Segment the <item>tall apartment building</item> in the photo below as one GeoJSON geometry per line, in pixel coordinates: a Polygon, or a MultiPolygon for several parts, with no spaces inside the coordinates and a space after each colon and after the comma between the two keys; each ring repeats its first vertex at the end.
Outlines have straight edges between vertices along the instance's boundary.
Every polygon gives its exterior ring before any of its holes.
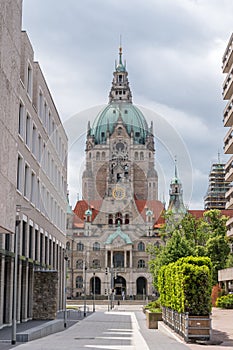
{"type": "Polygon", "coordinates": [[[230,182],[225,180],[225,164],[218,162],[220,163],[216,163],[212,164],[210,173],[209,174],[209,184],[207,192],[204,198],[204,207],[206,210],[215,209],[224,210],[226,205],[226,193],[230,188],[230,182]]]}
{"type": "Polygon", "coordinates": [[[12,307],[14,252],[16,207],[19,211],[20,221],[18,236],[18,264],[17,321],[26,321],[33,318],[34,279],[37,271],[57,271],[58,283],[57,310],[62,309],[64,301],[64,250],[66,242],[66,217],[67,203],[66,199],[67,177],[67,137],[39,64],[34,61],[33,49],[26,32],[21,32],[22,0],[13,1],[1,0],[0,11],[0,114],[1,122],[0,133],[0,191],[1,195],[0,236],[0,327],[4,324],[10,324],[12,319],[12,307]]]}
{"type": "MultiPolygon", "coordinates": [[[[227,101],[227,103],[223,113],[224,119],[224,126],[229,128],[229,129],[224,139],[224,148],[225,154],[231,155],[229,160],[225,166],[226,175],[225,176],[225,180],[231,182],[233,181],[233,34],[232,34],[229,41],[223,57],[222,63],[223,63],[222,67],[223,73],[227,75],[223,84],[223,99],[227,101]]],[[[233,187],[230,187],[226,194],[226,209],[233,209],[233,187]]],[[[233,217],[227,221],[228,232],[228,236],[233,236],[233,217]]]]}

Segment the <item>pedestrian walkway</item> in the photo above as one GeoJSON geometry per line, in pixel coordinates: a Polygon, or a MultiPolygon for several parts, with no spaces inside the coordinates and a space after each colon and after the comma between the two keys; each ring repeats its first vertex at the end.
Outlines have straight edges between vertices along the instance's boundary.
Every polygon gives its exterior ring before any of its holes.
{"type": "Polygon", "coordinates": [[[213,309],[213,338],[223,342],[219,345],[186,344],[180,337],[175,334],[161,322],[158,330],[147,329],[145,316],[141,309],[142,306],[121,304],[120,306],[116,306],[112,311],[107,311],[107,308],[97,307],[97,312],[93,313],[72,325],[69,329],[28,343],[14,345],[0,343],[0,350],[7,350],[13,348],[19,350],[57,350],[69,348],[69,350],[85,350],[90,349],[95,350],[99,349],[118,350],[198,350],[233,350],[233,329],[232,325],[233,315],[233,310],[225,310],[213,309]]]}
{"type": "Polygon", "coordinates": [[[97,311],[88,317],[77,323],[65,331],[54,334],[31,342],[18,345],[14,348],[18,350],[63,350],[68,348],[70,350],[84,350],[91,349],[95,350],[99,349],[130,350],[166,350],[170,349],[175,350],[186,350],[190,349],[186,345],[179,342],[172,337],[164,334],[157,330],[147,330],[145,323],[144,314],[140,311],[133,312],[129,311],[97,311]]]}

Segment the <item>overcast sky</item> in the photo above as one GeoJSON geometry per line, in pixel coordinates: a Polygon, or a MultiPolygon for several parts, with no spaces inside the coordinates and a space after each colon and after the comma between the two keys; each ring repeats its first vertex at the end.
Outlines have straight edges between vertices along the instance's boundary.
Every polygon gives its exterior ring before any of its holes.
{"type": "Polygon", "coordinates": [[[84,153],[85,132],[88,119],[93,120],[101,106],[108,103],[108,96],[111,85],[115,60],[118,56],[119,39],[122,34],[123,57],[127,62],[127,67],[134,105],[142,106],[148,121],[153,120],[156,139],[156,165],[159,175],[159,197],[168,200],[169,184],[174,172],[174,156],[177,156],[179,176],[183,184],[185,204],[191,209],[202,209],[204,196],[208,186],[208,175],[212,163],[218,161],[218,151],[223,162],[229,158],[223,155],[223,138],[227,131],[222,122],[222,112],[225,104],[222,100],[222,83],[225,78],[221,71],[222,57],[233,28],[233,0],[227,0],[114,0],[65,0],[23,0],[23,29],[27,31],[35,52],[35,58],[40,64],[57,107],[70,139],[68,176],[71,204],[75,204],[77,193],[81,193],[81,175],[84,164],[84,153]]]}

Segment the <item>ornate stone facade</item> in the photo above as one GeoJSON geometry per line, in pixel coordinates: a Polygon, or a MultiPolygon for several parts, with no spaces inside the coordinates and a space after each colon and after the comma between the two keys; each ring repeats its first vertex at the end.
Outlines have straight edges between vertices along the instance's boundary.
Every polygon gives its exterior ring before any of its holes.
{"type": "Polygon", "coordinates": [[[120,47],[118,63],[115,68],[111,90],[109,96],[109,103],[97,116],[92,126],[88,123],[86,143],[86,167],[83,173],[82,182],[83,199],[77,202],[74,213],[70,213],[68,234],[67,249],[69,258],[68,263],[68,297],[79,297],[85,290],[87,295],[91,295],[95,289],[95,295],[103,296],[109,290],[119,296],[123,293],[126,297],[132,296],[140,298],[144,295],[151,295],[153,291],[151,278],[148,268],[148,255],[145,248],[150,244],[161,244],[158,234],[158,223],[163,207],[162,203],[158,200],[158,177],[155,168],[155,154],[153,124],[149,127],[145,118],[140,109],[133,105],[126,67],[122,62],[122,50],[120,47]]]}

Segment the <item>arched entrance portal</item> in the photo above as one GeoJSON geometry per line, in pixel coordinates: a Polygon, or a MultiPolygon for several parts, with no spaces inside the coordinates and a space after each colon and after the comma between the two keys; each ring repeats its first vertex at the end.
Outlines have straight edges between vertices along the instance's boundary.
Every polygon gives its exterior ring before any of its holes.
{"type": "Polygon", "coordinates": [[[90,281],[90,294],[94,294],[94,290],[96,295],[100,295],[101,293],[101,281],[99,277],[92,277],[90,281]]]}
{"type": "Polygon", "coordinates": [[[122,293],[123,291],[125,295],[126,293],[126,282],[125,278],[124,278],[121,276],[117,276],[116,280],[115,278],[114,281],[114,287],[116,295],[122,295],[122,293]]]}
{"type": "Polygon", "coordinates": [[[146,295],[147,293],[147,281],[145,277],[139,277],[137,280],[137,295],[146,295]]]}

